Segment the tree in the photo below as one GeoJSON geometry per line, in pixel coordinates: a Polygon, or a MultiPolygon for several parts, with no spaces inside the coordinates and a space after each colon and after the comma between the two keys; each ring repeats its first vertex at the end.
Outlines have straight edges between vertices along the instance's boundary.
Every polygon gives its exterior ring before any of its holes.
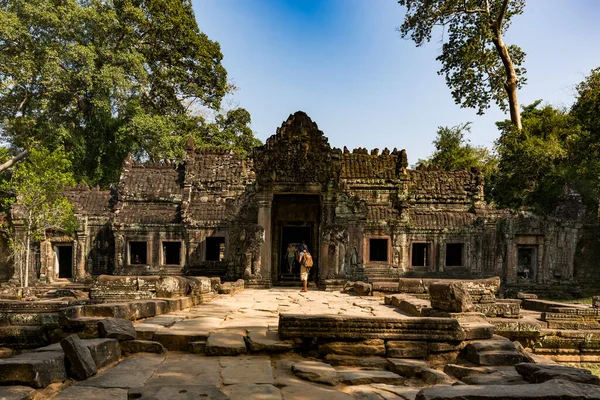
{"type": "Polygon", "coordinates": [[[76,225],[73,206],[62,193],[64,187],[75,184],[71,172],[71,164],[66,158],[64,152],[59,149],[52,151],[42,148],[31,149],[28,159],[15,167],[10,181],[3,182],[3,190],[11,191],[13,196],[9,201],[13,206],[12,218],[14,226],[23,226],[23,236],[18,234],[12,235],[11,244],[14,253],[18,255],[23,254],[24,261],[21,257],[16,257],[15,265],[19,272],[21,285],[27,288],[31,272],[29,269],[31,257],[31,244],[42,239],[47,231],[53,230],[71,233],[76,225]]]}
{"type": "Polygon", "coordinates": [[[443,65],[437,74],[444,75],[456,103],[464,107],[477,109],[478,114],[483,114],[493,100],[504,112],[509,108],[511,121],[519,131],[522,126],[517,91],[525,81],[525,69],[521,67],[525,54],[517,45],[506,45],[503,38],[512,17],[522,13],[525,0],[398,0],[399,4],[408,7],[404,21],[399,29],[403,38],[410,37],[418,47],[431,40],[433,29],[438,26],[443,28],[443,43],[441,53],[437,58],[443,65]]]}
{"type": "Polygon", "coordinates": [[[521,130],[517,130],[510,121],[496,123],[502,134],[495,144],[499,159],[498,170],[494,177],[492,195],[500,205],[513,208],[530,207],[541,213],[550,213],[566,185],[582,194],[585,201],[590,199],[588,181],[578,173],[578,166],[573,161],[575,147],[584,133],[576,119],[568,111],[547,105],[540,107],[541,99],[523,108],[523,126],[521,130]]]}
{"type": "MultiPolygon", "coordinates": [[[[141,159],[159,160],[169,158],[182,159],[187,137],[193,135],[200,139],[212,121],[203,117],[203,110],[220,115],[222,98],[234,89],[228,84],[219,44],[211,40],[198,29],[190,0],[0,0],[0,134],[13,148],[15,155],[38,145],[51,149],[63,148],[72,165],[76,179],[92,185],[99,184],[106,186],[117,181],[123,159],[131,152],[141,159]]],[[[232,116],[244,116],[244,109],[232,116]]]]}
{"type": "Polygon", "coordinates": [[[465,137],[465,132],[470,133],[470,122],[452,127],[438,127],[437,136],[433,142],[435,149],[432,155],[426,160],[419,160],[420,163],[446,170],[467,169],[476,168],[481,170],[486,177],[492,173],[496,165],[496,159],[486,147],[472,146],[465,137]]]}

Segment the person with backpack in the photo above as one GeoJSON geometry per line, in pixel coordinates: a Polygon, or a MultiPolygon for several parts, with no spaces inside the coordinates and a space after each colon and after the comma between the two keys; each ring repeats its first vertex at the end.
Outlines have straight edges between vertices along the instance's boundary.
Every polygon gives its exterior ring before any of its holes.
{"type": "Polygon", "coordinates": [[[303,288],[300,292],[307,292],[307,286],[310,269],[313,265],[312,257],[308,250],[307,245],[303,244],[298,256],[298,260],[300,264],[301,268],[300,278],[303,283],[303,288]]]}

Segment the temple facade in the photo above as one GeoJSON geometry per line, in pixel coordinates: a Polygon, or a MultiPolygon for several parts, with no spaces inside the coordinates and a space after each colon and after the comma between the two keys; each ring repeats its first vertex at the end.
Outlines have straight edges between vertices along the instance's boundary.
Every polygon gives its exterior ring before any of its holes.
{"type": "MultiPolygon", "coordinates": [[[[310,279],[325,289],[339,288],[346,280],[392,281],[404,276],[483,277],[497,275],[507,284],[540,285],[576,283],[578,264],[587,265],[580,253],[596,238],[585,234],[583,219],[585,211],[576,193],[566,193],[553,215],[542,216],[493,208],[484,202],[484,179],[479,171],[446,171],[409,168],[405,151],[330,148],[326,137],[304,112],[296,112],[264,144],[245,156],[221,150],[197,148],[190,141],[184,164],[125,162],[119,184],[111,191],[77,188],[64,192],[76,208],[79,226],[73,236],[48,232],[46,239],[37,245],[31,267],[37,278],[48,281],[63,279],[83,280],[102,274],[129,275],[183,274],[220,277],[231,280],[243,278],[250,287],[269,287],[299,280],[298,263],[288,264],[288,255],[304,241],[316,262],[310,279]]],[[[11,277],[11,266],[7,260],[0,268],[0,277],[11,277]]]]}

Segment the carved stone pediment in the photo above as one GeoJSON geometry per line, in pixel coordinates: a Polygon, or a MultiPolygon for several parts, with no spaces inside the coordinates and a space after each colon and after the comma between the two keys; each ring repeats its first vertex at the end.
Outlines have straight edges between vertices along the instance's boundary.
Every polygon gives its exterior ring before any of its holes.
{"type": "Polygon", "coordinates": [[[339,169],[339,163],[332,162],[332,150],[323,132],[319,130],[317,124],[310,119],[304,112],[299,111],[289,117],[277,130],[276,134],[267,139],[266,144],[254,149],[252,154],[256,180],[260,185],[269,186],[277,184],[307,184],[314,183],[325,184],[331,181],[337,175],[335,169],[339,169]]]}

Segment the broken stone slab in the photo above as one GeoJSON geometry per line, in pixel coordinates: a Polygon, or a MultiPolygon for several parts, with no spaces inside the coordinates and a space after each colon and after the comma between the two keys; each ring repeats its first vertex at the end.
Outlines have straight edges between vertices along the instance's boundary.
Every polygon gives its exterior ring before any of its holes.
{"type": "Polygon", "coordinates": [[[319,345],[318,350],[321,355],[331,354],[353,356],[382,356],[386,354],[386,346],[384,340],[380,339],[371,339],[357,342],[340,342],[340,341],[325,343],[319,345]]]}
{"type": "Polygon", "coordinates": [[[429,368],[424,368],[421,373],[421,378],[426,384],[431,385],[435,385],[445,383],[450,383],[455,382],[450,376],[443,372],[435,369],[429,368]]]}
{"type": "Polygon", "coordinates": [[[270,331],[267,329],[262,329],[258,330],[253,330],[247,333],[246,339],[250,352],[260,352],[264,351],[269,352],[279,352],[292,350],[295,346],[294,342],[290,340],[281,340],[276,331],[270,331]]]}
{"type": "Polygon", "coordinates": [[[521,363],[514,366],[516,371],[528,381],[534,383],[541,383],[553,379],[557,379],[581,383],[600,385],[600,378],[594,375],[587,369],[577,368],[560,365],[543,364],[521,363]]]}
{"type": "Polygon", "coordinates": [[[134,326],[132,322],[128,320],[117,318],[105,318],[105,319],[98,321],[98,330],[101,337],[106,338],[111,338],[121,340],[132,340],[136,339],[137,334],[134,326]]]}
{"type": "Polygon", "coordinates": [[[435,282],[430,284],[428,289],[432,308],[453,312],[468,312],[473,311],[474,307],[471,297],[464,284],[458,280],[453,282],[435,282]]]}
{"type": "Polygon", "coordinates": [[[115,366],[87,380],[78,383],[79,386],[89,386],[101,388],[126,388],[139,387],[147,384],[147,383],[157,369],[165,360],[165,355],[160,355],[145,353],[140,353],[123,360],[115,366]]]}
{"type": "Polygon", "coordinates": [[[387,366],[389,370],[395,373],[404,377],[411,378],[415,377],[420,376],[423,370],[429,367],[428,363],[422,360],[403,359],[393,358],[387,358],[387,366]]]}
{"type": "Polygon", "coordinates": [[[25,386],[0,386],[0,399],[5,400],[32,400],[36,393],[35,389],[25,386]]]}
{"type": "Polygon", "coordinates": [[[512,400],[591,400],[600,398],[600,388],[595,385],[581,384],[568,381],[556,380],[552,380],[539,384],[515,385],[494,385],[490,386],[480,385],[463,385],[427,388],[421,390],[417,395],[416,400],[512,400]]]}
{"type": "MultiPolygon", "coordinates": [[[[90,350],[90,353],[98,369],[118,361],[121,357],[121,348],[118,340],[106,338],[98,338],[96,339],[82,339],[83,344],[90,350]]],[[[33,350],[36,352],[49,351],[55,351],[64,352],[59,342],[55,344],[33,350]]]]}
{"type": "Polygon", "coordinates": [[[352,385],[361,385],[377,383],[382,383],[394,385],[401,385],[405,383],[405,379],[397,374],[390,371],[364,370],[343,370],[341,371],[337,371],[338,379],[341,383],[352,385]]]}
{"type": "Polygon", "coordinates": [[[255,398],[255,399],[274,400],[282,400],[280,390],[271,384],[265,384],[245,383],[243,384],[237,384],[226,386],[223,390],[226,395],[232,400],[243,400],[255,398]]]}
{"type": "Polygon", "coordinates": [[[205,352],[206,356],[234,356],[247,353],[247,350],[244,335],[233,333],[225,333],[217,332],[209,335],[206,343],[205,352]]]}
{"type": "Polygon", "coordinates": [[[428,353],[428,346],[427,342],[421,341],[394,341],[390,340],[385,343],[386,351],[386,356],[393,358],[423,358],[427,357],[428,353]]]}
{"type": "Polygon", "coordinates": [[[153,341],[143,340],[131,340],[121,342],[121,347],[122,351],[126,354],[141,353],[147,353],[164,354],[168,351],[161,343],[153,341]]]}
{"type": "Polygon", "coordinates": [[[338,373],[330,364],[314,361],[302,361],[292,365],[292,370],[296,376],[309,381],[317,383],[322,383],[327,385],[334,386],[338,383],[338,373]]]}
{"type": "Polygon", "coordinates": [[[30,353],[25,353],[6,359],[0,359],[0,385],[21,385],[30,386],[36,388],[43,388],[52,383],[65,381],[67,377],[64,360],[64,352],[48,352],[30,353]]]}
{"type": "Polygon", "coordinates": [[[202,398],[214,400],[229,400],[229,396],[225,395],[220,389],[215,386],[205,385],[175,385],[171,386],[150,386],[135,388],[130,388],[127,393],[128,399],[151,400],[184,400],[202,398]]]}
{"type": "Polygon", "coordinates": [[[324,357],[324,361],[329,364],[337,366],[346,366],[366,368],[379,369],[384,369],[387,367],[388,363],[387,359],[382,357],[374,356],[352,356],[332,354],[328,354],[324,357]]]}
{"type": "Polygon", "coordinates": [[[69,362],[70,366],[68,370],[72,375],[74,377],[79,380],[84,380],[96,374],[98,370],[89,350],[78,336],[75,334],[62,339],[60,343],[65,355],[69,362]]]}
{"type": "Polygon", "coordinates": [[[136,335],[136,339],[141,340],[153,340],[154,333],[161,328],[161,325],[155,324],[142,323],[135,325],[136,335]]]}
{"type": "Polygon", "coordinates": [[[53,400],[79,400],[83,399],[88,400],[104,400],[108,399],[115,400],[127,400],[127,389],[113,388],[101,388],[81,386],[73,385],[60,392],[53,400]]]}
{"type": "Polygon", "coordinates": [[[488,366],[501,365],[514,365],[520,363],[523,359],[522,355],[518,352],[513,343],[508,340],[498,339],[500,340],[481,340],[470,342],[464,349],[465,356],[468,361],[478,365],[488,366]]]}

